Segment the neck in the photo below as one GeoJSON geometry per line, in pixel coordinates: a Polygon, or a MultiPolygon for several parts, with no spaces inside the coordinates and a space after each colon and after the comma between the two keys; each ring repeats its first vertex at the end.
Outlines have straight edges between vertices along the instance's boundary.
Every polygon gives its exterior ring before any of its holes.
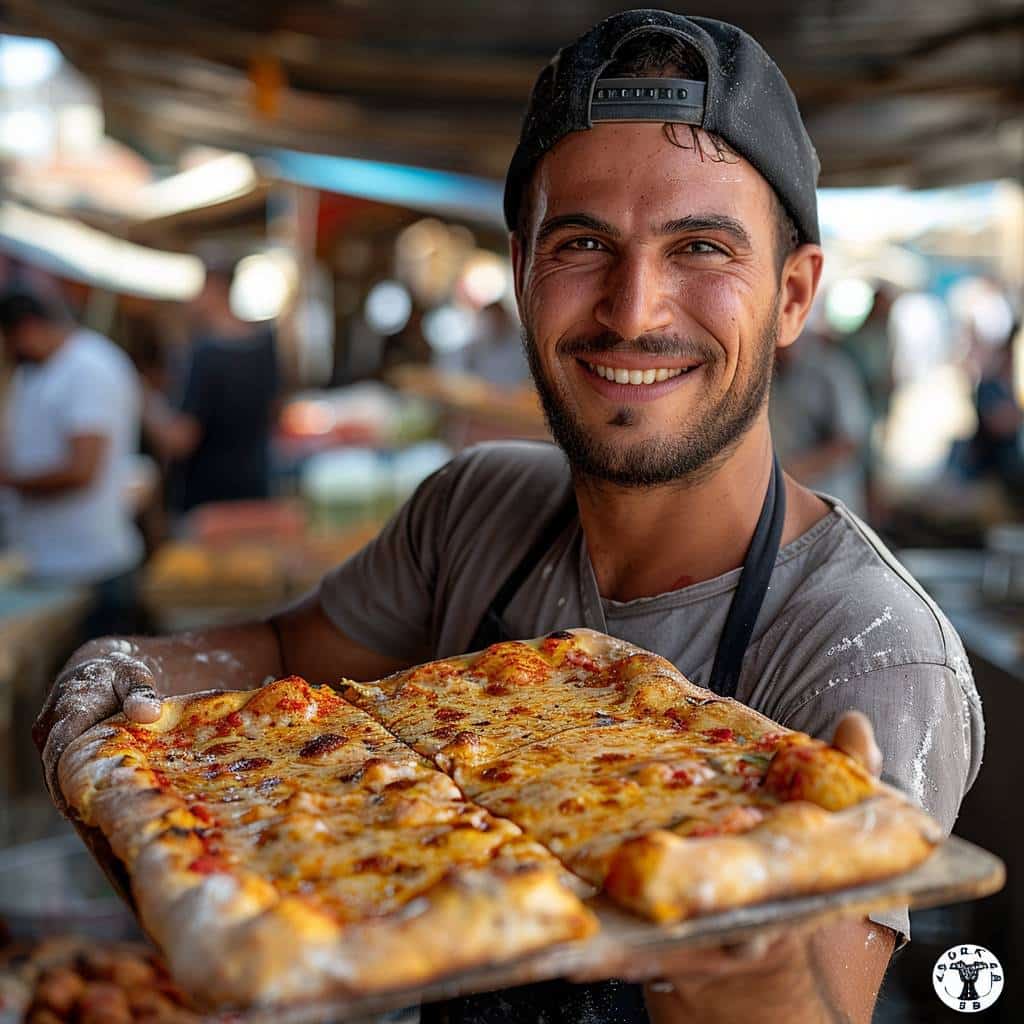
{"type": "Polygon", "coordinates": [[[46,348],[39,362],[45,362],[57,352],[74,332],[72,328],[60,326],[54,326],[48,337],[46,348]]]}
{"type": "Polygon", "coordinates": [[[253,325],[236,317],[229,309],[219,309],[211,312],[206,319],[204,327],[207,332],[222,338],[232,339],[246,336],[252,332],[253,325]]]}
{"type": "MultiPolygon", "coordinates": [[[[772,470],[772,444],[766,416],[762,415],[726,458],[698,481],[676,483],[655,488],[626,488],[587,478],[575,481],[581,521],[598,587],[602,596],[621,601],[665,593],[712,578],[742,566],[762,509],[772,470]]],[[[782,541],[786,544],[827,512],[827,506],[806,489],[787,480],[787,512],[782,541]]]]}

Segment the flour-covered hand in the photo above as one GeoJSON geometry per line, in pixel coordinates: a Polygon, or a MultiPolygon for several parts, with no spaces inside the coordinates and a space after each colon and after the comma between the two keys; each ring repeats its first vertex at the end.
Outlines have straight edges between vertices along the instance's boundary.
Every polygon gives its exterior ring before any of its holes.
{"type": "Polygon", "coordinates": [[[76,653],[58,676],[32,729],[33,739],[41,755],[45,780],[54,803],[63,811],[66,807],[57,780],[57,765],[68,744],[92,726],[121,710],[130,720],[141,723],[153,722],[160,716],[161,699],[157,691],[157,682],[151,667],[135,654],[130,642],[114,639],[91,641],[76,653]]]}

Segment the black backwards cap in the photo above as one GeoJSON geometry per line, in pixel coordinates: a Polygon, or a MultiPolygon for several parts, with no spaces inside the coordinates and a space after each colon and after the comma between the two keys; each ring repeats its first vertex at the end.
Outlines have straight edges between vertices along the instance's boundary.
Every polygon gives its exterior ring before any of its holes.
{"type": "Polygon", "coordinates": [[[819,163],[792,92],[784,76],[759,43],[741,29],[721,21],[646,9],[613,15],[558,52],[538,78],[530,97],[520,139],[506,178],[504,201],[505,222],[512,231],[517,224],[523,192],[540,158],[569,133],[587,129],[602,121],[651,121],[697,125],[718,136],[763,175],[793,220],[802,242],[820,242],[816,196],[819,163]],[[707,83],[665,78],[602,78],[602,72],[613,62],[621,46],[639,33],[653,31],[675,36],[699,52],[707,68],[707,83]]]}

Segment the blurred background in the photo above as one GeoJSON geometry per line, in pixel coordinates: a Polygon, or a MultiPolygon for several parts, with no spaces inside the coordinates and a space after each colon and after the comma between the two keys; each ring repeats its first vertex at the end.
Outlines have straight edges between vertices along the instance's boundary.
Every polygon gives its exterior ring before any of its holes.
{"type": "MultiPolygon", "coordinates": [[[[501,208],[502,183],[530,85],[554,50],[621,5],[592,0],[507,5],[453,0],[430,3],[96,0],[0,0],[0,286],[4,360],[0,396],[0,486],[0,530],[0,916],[14,939],[79,930],[116,939],[132,927],[45,800],[27,730],[58,665],[83,638],[116,630],[170,630],[248,616],[301,592],[367,540],[422,479],[465,445],[491,438],[547,436],[521,350],[501,208]],[[87,438],[55,471],[56,423],[87,438]],[[103,459],[87,443],[97,433],[112,439],[103,459]]],[[[1003,787],[1018,776],[1015,741],[1024,712],[1024,502],[1022,288],[1024,281],[1024,3],[1013,0],[884,3],[880,0],[729,0],[684,8],[740,24],[764,44],[791,81],[822,162],[820,213],[827,257],[821,298],[806,334],[780,360],[772,394],[772,423],[784,464],[806,484],[842,498],[885,538],[951,616],[968,646],[990,730],[986,759],[957,830],[1009,861],[1009,886],[986,901],[914,915],[914,943],[894,960],[877,1020],[940,1020],[928,977],[937,952],[963,939],[988,945],[1009,969],[1024,965],[1024,813],[1003,787]]],[[[1024,1020],[1021,985],[1011,978],[989,1020],[1024,1020]]]]}

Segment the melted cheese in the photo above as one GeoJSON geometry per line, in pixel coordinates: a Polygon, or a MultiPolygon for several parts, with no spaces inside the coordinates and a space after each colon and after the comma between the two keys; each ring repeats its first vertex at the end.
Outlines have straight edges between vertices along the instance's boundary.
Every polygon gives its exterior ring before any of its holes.
{"type": "Polygon", "coordinates": [[[781,728],[746,707],[693,685],[664,659],[581,629],[531,641],[499,643],[478,655],[427,664],[374,685],[357,685],[345,693],[453,777],[466,795],[498,816],[510,818],[586,880],[600,886],[617,851],[625,842],[660,829],[695,838],[749,831],[785,800],[807,800],[836,811],[872,794],[875,783],[854,762],[817,741],[781,728]]]}
{"type": "MultiPolygon", "coordinates": [[[[149,726],[125,726],[115,742],[138,749],[160,785],[184,799],[203,850],[189,865],[197,874],[212,874],[242,866],[269,882],[280,896],[297,896],[337,921],[353,921],[396,912],[438,884],[453,867],[485,865],[511,840],[522,840],[519,828],[466,801],[456,785],[370,718],[326,688],[314,688],[292,678],[266,686],[239,707],[238,695],[203,697],[149,726]]],[[[556,863],[539,847],[521,847],[533,862],[556,863]]]]}
{"type": "Polygon", "coordinates": [[[344,697],[365,710],[412,747],[448,772],[487,762],[507,752],[571,729],[624,719],[682,702],[676,669],[656,655],[621,648],[608,638],[585,631],[559,633],[532,641],[512,641],[494,645],[478,655],[455,658],[419,666],[375,684],[350,684],[344,697]]]}

